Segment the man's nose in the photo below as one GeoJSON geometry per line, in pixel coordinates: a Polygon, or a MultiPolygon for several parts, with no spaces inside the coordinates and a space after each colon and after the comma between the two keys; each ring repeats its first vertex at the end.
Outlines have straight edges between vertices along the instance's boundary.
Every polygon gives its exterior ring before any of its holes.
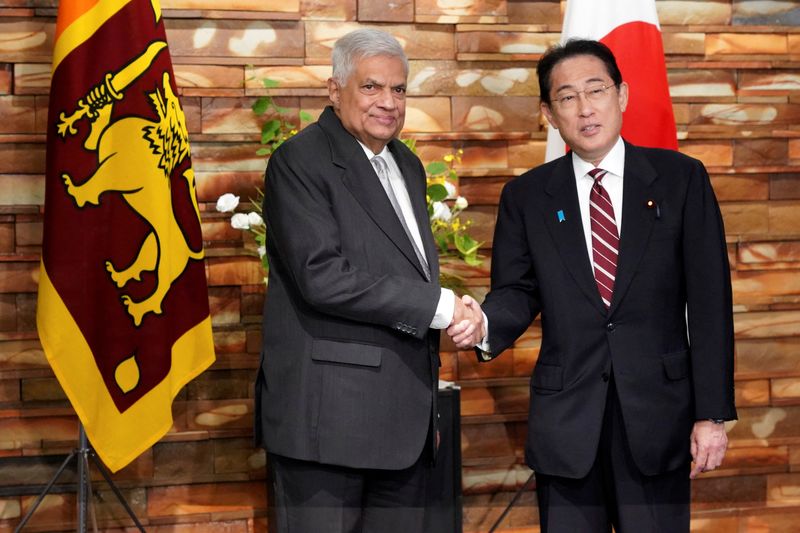
{"type": "Polygon", "coordinates": [[[591,115],[594,111],[594,106],[585,93],[579,91],[577,94],[579,112],[581,116],[586,116],[591,115]]]}
{"type": "Polygon", "coordinates": [[[393,92],[392,88],[388,87],[381,91],[378,97],[377,103],[383,108],[392,109],[396,107],[396,103],[393,92]]]}

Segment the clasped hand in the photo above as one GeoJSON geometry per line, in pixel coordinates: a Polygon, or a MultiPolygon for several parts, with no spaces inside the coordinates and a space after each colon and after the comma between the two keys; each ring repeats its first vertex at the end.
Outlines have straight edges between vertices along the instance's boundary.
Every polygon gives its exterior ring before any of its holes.
{"type": "Polygon", "coordinates": [[[450,325],[447,329],[447,333],[459,349],[468,349],[481,342],[486,333],[483,313],[479,305],[472,297],[465,295],[461,299],[455,298],[455,307],[453,319],[450,325]]]}

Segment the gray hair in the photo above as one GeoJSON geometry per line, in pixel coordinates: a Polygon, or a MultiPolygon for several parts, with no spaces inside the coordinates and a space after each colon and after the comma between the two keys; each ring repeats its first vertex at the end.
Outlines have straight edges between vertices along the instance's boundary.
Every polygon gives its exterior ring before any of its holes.
{"type": "Polygon", "coordinates": [[[332,54],[332,77],[340,86],[345,86],[353,72],[358,61],[364,58],[376,56],[386,56],[400,58],[403,64],[406,76],[408,75],[409,69],[408,60],[400,44],[395,37],[383,31],[370,28],[366,28],[353,31],[337,40],[334,46],[332,54]]]}

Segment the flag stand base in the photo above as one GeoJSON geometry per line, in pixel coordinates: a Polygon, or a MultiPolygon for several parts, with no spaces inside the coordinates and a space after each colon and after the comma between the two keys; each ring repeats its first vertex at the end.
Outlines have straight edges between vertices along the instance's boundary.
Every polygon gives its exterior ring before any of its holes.
{"type": "MultiPolygon", "coordinates": [[[[145,533],[144,529],[120,491],[111,478],[106,468],[98,458],[89,444],[83,424],[79,422],[79,447],[72,450],[35,502],[15,529],[13,533],[19,533],[34,513],[72,459],[76,457],[78,469],[77,494],[78,533],[86,533],[87,513],[92,496],[91,479],[89,473],[89,459],[91,459],[141,533],[145,533]]],[[[94,514],[94,506],[91,507],[92,513],[93,531],[97,531],[96,518],[94,514]]]]}
{"type": "Polygon", "coordinates": [[[489,530],[489,533],[494,533],[497,529],[503,520],[510,511],[522,494],[528,487],[531,483],[535,476],[535,472],[532,472],[529,477],[523,485],[518,489],[516,493],[512,499],[498,518],[489,530]]]}

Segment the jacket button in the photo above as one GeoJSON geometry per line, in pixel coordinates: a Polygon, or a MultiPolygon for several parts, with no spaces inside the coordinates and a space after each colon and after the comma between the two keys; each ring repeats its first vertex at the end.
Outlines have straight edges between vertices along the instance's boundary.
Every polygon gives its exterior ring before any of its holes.
{"type": "Polygon", "coordinates": [[[616,327],[616,326],[613,322],[609,322],[606,326],[607,330],[610,331],[614,331],[616,327]]]}
{"type": "Polygon", "coordinates": [[[607,372],[603,372],[601,375],[601,380],[602,378],[603,382],[608,382],[610,377],[608,373],[607,372]]]}

